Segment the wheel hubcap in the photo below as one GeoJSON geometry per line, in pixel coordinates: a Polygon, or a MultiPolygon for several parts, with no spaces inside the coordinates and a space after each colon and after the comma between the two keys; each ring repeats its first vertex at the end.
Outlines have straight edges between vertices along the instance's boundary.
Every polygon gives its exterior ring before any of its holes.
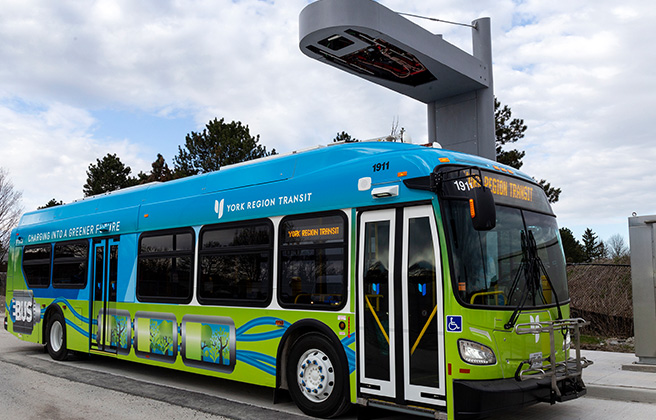
{"type": "Polygon", "coordinates": [[[297,367],[297,379],[299,387],[306,398],[313,402],[319,403],[329,398],[334,388],[334,368],[331,361],[326,354],[321,351],[316,349],[306,351],[299,360],[297,367]]]}
{"type": "Polygon", "coordinates": [[[62,348],[63,338],[63,330],[62,326],[60,322],[56,321],[51,327],[50,334],[50,339],[51,347],[56,353],[62,348]]]}

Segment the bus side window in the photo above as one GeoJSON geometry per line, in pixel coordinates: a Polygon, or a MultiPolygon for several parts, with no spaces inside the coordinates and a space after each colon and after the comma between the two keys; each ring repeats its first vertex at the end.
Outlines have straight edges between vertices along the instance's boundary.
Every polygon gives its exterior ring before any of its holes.
{"type": "Polygon", "coordinates": [[[194,244],[194,233],[192,229],[187,228],[157,232],[150,232],[142,234],[139,244],[139,251],[137,273],[137,298],[142,302],[185,303],[190,303],[192,296],[192,283],[194,244]]]}
{"type": "Polygon", "coordinates": [[[50,270],[51,264],[52,248],[50,244],[42,244],[44,245],[25,246],[23,250],[23,264],[22,262],[23,271],[27,285],[31,288],[47,288],[50,284],[50,270]]]}
{"type": "Polygon", "coordinates": [[[54,247],[53,272],[53,286],[57,288],[84,288],[87,283],[87,267],[89,248],[89,243],[86,239],[85,240],[72,241],[56,243],[54,247]]]}
{"type": "Polygon", "coordinates": [[[200,234],[198,299],[201,304],[267,306],[271,299],[273,246],[273,226],[269,219],[245,223],[205,226],[200,234]]]}
{"type": "Polygon", "coordinates": [[[346,301],[346,218],[342,212],[331,212],[311,215],[289,216],[283,219],[280,229],[279,280],[279,303],[284,307],[330,308],[338,310],[346,301]]]}

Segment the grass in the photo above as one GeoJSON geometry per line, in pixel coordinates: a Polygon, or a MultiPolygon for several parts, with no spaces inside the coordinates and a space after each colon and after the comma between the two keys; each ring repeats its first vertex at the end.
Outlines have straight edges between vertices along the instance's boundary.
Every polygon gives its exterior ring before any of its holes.
{"type": "Polygon", "coordinates": [[[582,333],[580,340],[581,348],[587,350],[592,350],[627,353],[633,353],[635,349],[632,339],[621,339],[610,337],[604,337],[589,335],[583,335],[582,333]]]}
{"type": "Polygon", "coordinates": [[[580,337],[580,342],[582,347],[589,346],[598,346],[603,344],[604,340],[603,338],[595,336],[587,335],[583,335],[583,333],[580,337]]]}

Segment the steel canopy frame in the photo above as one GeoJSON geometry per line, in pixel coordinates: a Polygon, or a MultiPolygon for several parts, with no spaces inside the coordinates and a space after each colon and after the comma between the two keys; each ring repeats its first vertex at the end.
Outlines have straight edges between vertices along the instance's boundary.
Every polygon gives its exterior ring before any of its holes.
{"type": "Polygon", "coordinates": [[[304,7],[299,18],[299,45],[302,52],[310,57],[427,104],[428,112],[429,142],[438,142],[445,148],[481,156],[495,160],[494,109],[490,31],[490,18],[482,18],[472,22],[473,56],[443,40],[442,36],[431,33],[395,12],[371,0],[321,0],[304,7]]]}

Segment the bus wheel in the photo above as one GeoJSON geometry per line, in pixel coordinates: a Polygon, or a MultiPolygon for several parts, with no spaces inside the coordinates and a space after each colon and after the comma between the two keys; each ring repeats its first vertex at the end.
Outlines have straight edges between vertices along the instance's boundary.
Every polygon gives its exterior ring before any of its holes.
{"type": "Polygon", "coordinates": [[[54,312],[49,318],[46,335],[47,341],[46,347],[51,357],[56,360],[65,360],[69,352],[66,345],[66,334],[65,321],[63,315],[59,312],[54,312]]]}
{"type": "Polygon", "coordinates": [[[334,417],[340,414],[349,407],[348,382],[348,374],[334,346],[325,336],[315,333],[311,333],[303,336],[296,342],[291,351],[287,365],[287,380],[290,394],[298,407],[306,414],[317,417],[328,418],[334,417]]]}

